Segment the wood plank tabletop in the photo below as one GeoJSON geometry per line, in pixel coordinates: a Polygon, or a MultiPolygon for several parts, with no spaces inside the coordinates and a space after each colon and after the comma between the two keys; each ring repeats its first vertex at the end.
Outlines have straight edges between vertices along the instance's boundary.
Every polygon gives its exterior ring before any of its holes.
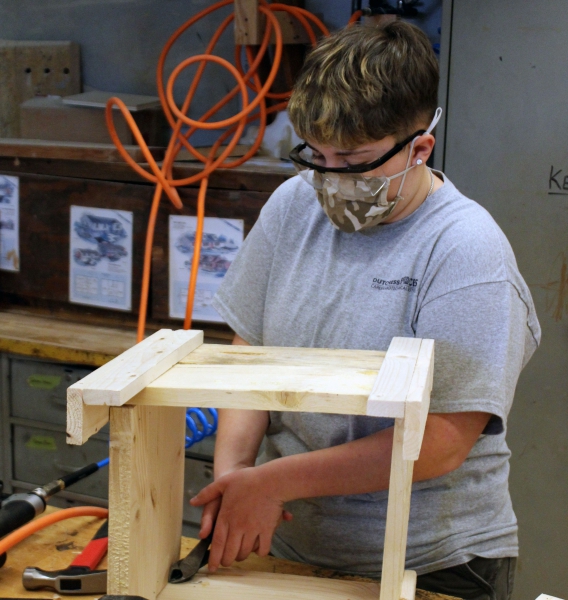
{"type": "MultiPolygon", "coordinates": [[[[34,534],[9,551],[7,561],[4,567],[0,569],[0,598],[24,598],[53,600],[60,597],[54,592],[48,590],[26,591],[22,584],[22,572],[27,567],[34,566],[47,571],[65,569],[83,549],[99,528],[102,520],[92,517],[78,517],[56,523],[34,534]]],[[[272,557],[260,558],[253,554],[247,560],[233,565],[231,569],[260,572],[344,579],[355,581],[371,581],[362,578],[340,575],[334,571],[272,557]]],[[[449,596],[417,590],[416,600],[453,600],[449,596]]],[[[185,556],[198,541],[194,539],[182,538],[180,556],[185,556]]],[[[67,598],[80,598],[84,600],[98,600],[102,594],[97,595],[65,596],[67,598]]],[[[99,568],[107,569],[106,558],[100,563],[99,568]]],[[[47,513],[58,509],[48,507],[47,513]]]]}
{"type": "Polygon", "coordinates": [[[95,366],[101,366],[136,343],[136,332],[132,329],[123,329],[84,324],[50,317],[22,314],[16,311],[6,310],[0,312],[0,351],[35,357],[95,366]]]}

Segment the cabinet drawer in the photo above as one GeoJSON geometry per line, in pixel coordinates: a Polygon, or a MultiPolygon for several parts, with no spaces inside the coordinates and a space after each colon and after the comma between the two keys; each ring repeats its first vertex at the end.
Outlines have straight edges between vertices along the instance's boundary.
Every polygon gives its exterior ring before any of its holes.
{"type": "Polygon", "coordinates": [[[198,525],[200,522],[202,509],[190,505],[189,500],[210,483],[213,482],[213,463],[209,461],[199,460],[186,457],[185,462],[184,485],[184,496],[183,521],[198,525]]]}
{"type": "MultiPolygon", "coordinates": [[[[213,460],[216,438],[216,433],[211,436],[209,436],[189,447],[186,451],[186,456],[197,459],[211,462],[213,460]]],[[[187,430],[188,435],[191,433],[187,430]]]]}
{"type": "MultiPolygon", "coordinates": [[[[38,485],[43,485],[88,464],[99,461],[108,456],[108,444],[105,440],[92,439],[82,446],[73,446],[66,444],[66,433],[24,426],[14,426],[13,440],[14,458],[13,477],[20,481],[38,485]]],[[[106,467],[68,488],[70,491],[102,498],[108,498],[108,469],[106,467]]]]}
{"type": "Polygon", "coordinates": [[[10,359],[11,388],[11,416],[56,424],[65,425],[66,421],[66,397],[67,389],[70,385],[83,378],[93,370],[86,367],[75,366],[21,359],[10,359]]]}

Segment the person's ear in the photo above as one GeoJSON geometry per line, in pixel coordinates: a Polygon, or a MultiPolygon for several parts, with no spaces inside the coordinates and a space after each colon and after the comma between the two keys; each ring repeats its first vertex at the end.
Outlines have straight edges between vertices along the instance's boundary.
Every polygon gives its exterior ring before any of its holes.
{"type": "Polygon", "coordinates": [[[422,134],[416,141],[413,148],[412,164],[426,164],[427,161],[432,153],[435,143],[435,139],[433,135],[429,134],[422,134]],[[417,161],[423,161],[420,163],[417,161]]]}

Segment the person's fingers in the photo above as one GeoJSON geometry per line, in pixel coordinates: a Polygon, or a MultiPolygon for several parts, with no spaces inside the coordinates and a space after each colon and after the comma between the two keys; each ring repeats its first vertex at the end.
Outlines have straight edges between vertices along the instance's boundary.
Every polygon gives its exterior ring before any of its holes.
{"type": "Polygon", "coordinates": [[[271,545],[272,535],[267,533],[262,533],[259,537],[259,544],[258,548],[256,552],[259,557],[263,557],[268,555],[270,551],[271,545]]]}
{"type": "Polygon", "coordinates": [[[226,539],[223,555],[221,561],[221,565],[228,568],[235,561],[240,550],[243,538],[243,534],[239,530],[233,531],[229,528],[229,533],[226,539]]]}
{"type": "Polygon", "coordinates": [[[220,564],[224,554],[226,541],[228,534],[228,525],[223,519],[218,519],[215,526],[212,542],[210,550],[210,554],[208,563],[209,571],[212,572],[216,571],[220,564]]]}
{"type": "Polygon", "coordinates": [[[213,482],[204,488],[194,497],[190,499],[190,504],[193,506],[200,506],[204,505],[221,496],[222,494],[222,485],[218,482],[213,482]]]}
{"type": "Polygon", "coordinates": [[[289,521],[288,522],[293,520],[293,514],[286,510],[283,510],[282,513],[282,520],[287,521],[289,521]]]}
{"type": "Polygon", "coordinates": [[[243,536],[241,543],[241,546],[236,558],[237,561],[242,561],[246,559],[251,553],[254,549],[258,538],[256,535],[252,535],[245,533],[243,536]]]}
{"type": "Polygon", "coordinates": [[[199,537],[202,539],[208,536],[212,530],[220,508],[221,503],[221,499],[217,499],[204,506],[201,518],[201,525],[199,533],[199,537]]]}

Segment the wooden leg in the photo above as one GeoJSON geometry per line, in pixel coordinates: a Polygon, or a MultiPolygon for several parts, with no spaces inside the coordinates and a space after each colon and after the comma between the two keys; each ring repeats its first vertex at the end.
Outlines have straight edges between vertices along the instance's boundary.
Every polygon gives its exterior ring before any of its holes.
{"type": "Polygon", "coordinates": [[[411,490],[414,461],[403,459],[404,419],[395,419],[394,433],[389,490],[384,550],[381,584],[380,600],[400,600],[402,596],[402,584],[403,584],[410,503],[411,490]]]}
{"type": "Polygon", "coordinates": [[[170,565],[179,558],[183,501],[185,409],[179,407],[127,406],[110,408],[111,435],[110,439],[108,588],[108,594],[125,595],[139,595],[149,600],[154,600],[166,584],[170,565]]]}
{"type": "Polygon", "coordinates": [[[416,591],[417,575],[415,571],[409,570],[405,570],[402,583],[401,598],[403,600],[415,600],[416,591]]]}

